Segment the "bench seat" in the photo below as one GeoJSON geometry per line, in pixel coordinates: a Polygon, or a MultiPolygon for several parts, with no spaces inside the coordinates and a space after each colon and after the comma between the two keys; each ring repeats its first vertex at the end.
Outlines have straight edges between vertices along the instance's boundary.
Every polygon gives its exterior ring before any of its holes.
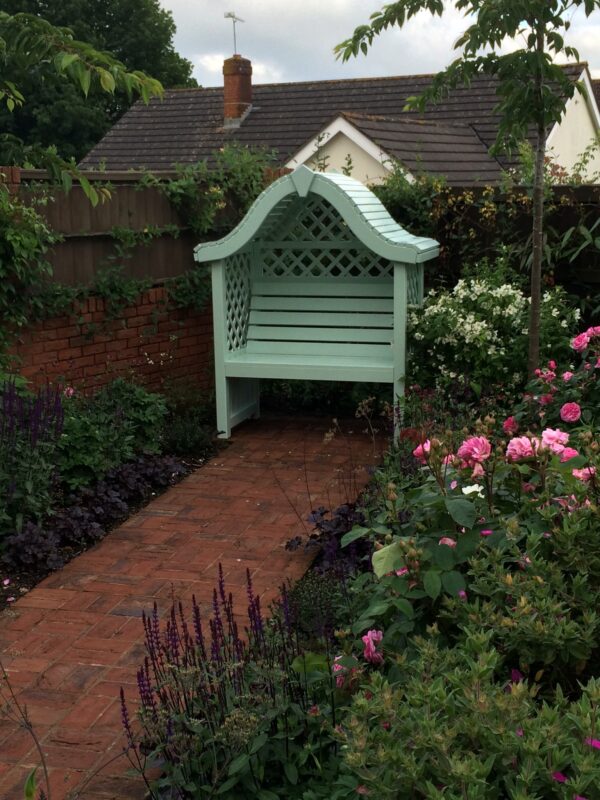
{"type": "Polygon", "coordinates": [[[225,354],[225,377],[246,378],[279,379],[289,380],[296,379],[331,380],[338,381],[391,383],[394,379],[392,356],[392,349],[390,345],[388,359],[381,355],[375,356],[343,356],[270,353],[261,353],[249,352],[246,348],[225,354]]]}

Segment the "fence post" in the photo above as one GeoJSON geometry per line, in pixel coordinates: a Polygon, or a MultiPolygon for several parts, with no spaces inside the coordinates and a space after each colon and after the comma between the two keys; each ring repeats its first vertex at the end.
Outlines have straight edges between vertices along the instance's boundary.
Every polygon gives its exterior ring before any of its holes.
{"type": "Polygon", "coordinates": [[[4,183],[8,188],[9,194],[14,195],[18,194],[21,181],[21,169],[17,166],[0,166],[0,182],[4,183]]]}

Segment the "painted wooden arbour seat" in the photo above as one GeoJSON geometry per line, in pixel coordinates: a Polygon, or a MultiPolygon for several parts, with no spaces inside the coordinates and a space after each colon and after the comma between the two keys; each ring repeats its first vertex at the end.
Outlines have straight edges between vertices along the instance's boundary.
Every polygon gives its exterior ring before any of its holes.
{"type": "Polygon", "coordinates": [[[396,223],[370,189],[349,177],[328,173],[316,173],[303,166],[266,188],[234,231],[219,241],[198,245],[194,253],[197,262],[210,263],[212,276],[218,435],[229,439],[232,427],[250,416],[259,416],[259,379],[299,379],[380,382],[392,383],[394,397],[402,394],[404,385],[407,304],[423,301],[423,263],[439,254],[436,241],[411,235],[396,223]]]}

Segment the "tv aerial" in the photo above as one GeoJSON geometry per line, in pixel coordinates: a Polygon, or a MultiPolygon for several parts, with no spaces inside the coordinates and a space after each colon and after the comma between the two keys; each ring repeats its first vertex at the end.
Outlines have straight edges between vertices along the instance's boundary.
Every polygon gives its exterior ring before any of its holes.
{"type": "Polygon", "coordinates": [[[224,18],[232,20],[233,26],[234,51],[234,55],[237,51],[236,23],[242,23],[245,21],[240,18],[232,11],[224,13],[224,18]]]}

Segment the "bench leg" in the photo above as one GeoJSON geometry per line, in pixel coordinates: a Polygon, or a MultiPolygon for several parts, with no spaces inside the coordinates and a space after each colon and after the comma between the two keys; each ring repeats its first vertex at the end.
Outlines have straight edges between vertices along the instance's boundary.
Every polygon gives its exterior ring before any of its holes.
{"type": "Polygon", "coordinates": [[[393,398],[394,420],[394,442],[397,443],[398,441],[403,421],[403,414],[401,409],[398,404],[399,399],[404,395],[404,379],[400,379],[393,382],[393,398]]]}
{"type": "Polygon", "coordinates": [[[229,381],[224,377],[215,381],[216,411],[218,438],[229,439],[231,435],[230,402],[229,381]]]}

